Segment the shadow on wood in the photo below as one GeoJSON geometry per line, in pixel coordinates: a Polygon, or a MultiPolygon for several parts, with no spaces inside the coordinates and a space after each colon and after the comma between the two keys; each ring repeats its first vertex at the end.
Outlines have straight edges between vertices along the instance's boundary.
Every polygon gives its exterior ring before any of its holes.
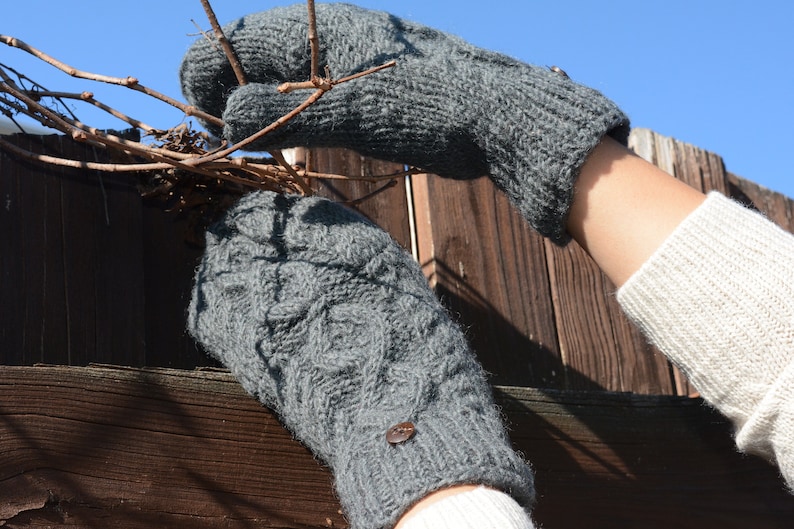
{"type": "MultiPolygon", "coordinates": [[[[494,383],[516,386],[499,388],[498,399],[513,426],[512,437],[537,470],[538,520],[547,528],[614,527],[790,527],[794,507],[774,469],[764,462],[735,453],[728,424],[698,400],[671,396],[693,392],[685,378],[647,345],[615,307],[612,287],[577,246],[555,247],[534,234],[487,179],[456,181],[418,175],[355,207],[416,255],[437,293],[464,328],[494,383]]],[[[147,369],[3,366],[0,375],[0,518],[10,527],[32,526],[97,527],[343,527],[328,472],[224,372],[147,369]]],[[[114,364],[190,368],[213,363],[184,333],[185,307],[199,250],[184,243],[184,223],[143,205],[132,183],[113,175],[40,168],[0,153],[0,192],[6,204],[0,211],[0,299],[0,364],[114,364]]],[[[719,156],[637,129],[631,137],[636,152],[700,189],[718,189],[760,209],[786,229],[794,228],[793,201],[726,173],[719,156]]],[[[311,152],[317,170],[357,175],[390,173],[401,168],[344,151],[311,152]]],[[[344,201],[367,195],[381,184],[336,181],[317,185],[320,193],[344,201]]],[[[31,148],[55,150],[65,155],[94,156],[89,146],[51,137],[16,139],[31,148]]]]}
{"type": "MultiPolygon", "coordinates": [[[[270,411],[245,394],[228,372],[96,367],[20,367],[0,366],[0,519],[9,527],[95,527],[138,528],[156,525],[174,528],[221,527],[344,527],[332,489],[330,475],[304,447],[291,438],[270,411]]],[[[558,529],[587,527],[596,528],[641,526],[650,529],[720,527],[724,529],[788,527],[794,516],[794,498],[786,494],[774,468],[763,461],[735,454],[726,422],[695,399],[498,387],[496,397],[512,427],[511,438],[534,465],[539,496],[536,518],[544,526],[558,529]]]]}

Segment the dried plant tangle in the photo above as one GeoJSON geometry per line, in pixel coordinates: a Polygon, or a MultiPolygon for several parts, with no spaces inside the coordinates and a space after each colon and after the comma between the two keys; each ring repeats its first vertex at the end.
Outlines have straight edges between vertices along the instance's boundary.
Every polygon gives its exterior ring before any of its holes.
{"type": "MultiPolygon", "coordinates": [[[[263,189],[284,193],[312,194],[308,179],[356,179],[372,181],[387,180],[387,184],[371,194],[376,193],[395,184],[397,178],[418,172],[413,169],[395,174],[359,177],[318,173],[289,165],[280,152],[269,153],[273,160],[232,156],[237,152],[282,126],[317,101],[334,86],[366,76],[395,65],[394,60],[361,73],[338,79],[331,79],[329,66],[325,66],[324,77],[319,75],[319,40],[314,0],[307,0],[309,29],[308,36],[311,53],[311,72],[309,80],[284,83],[277,88],[283,93],[309,88],[311,92],[301,104],[248,138],[233,145],[222,143],[213,149],[206,133],[194,130],[184,122],[169,129],[159,129],[98,101],[90,91],[75,93],[51,91],[10,67],[0,64],[0,112],[24,130],[14,118],[19,115],[24,115],[82,142],[86,142],[124,155],[125,163],[108,163],[73,160],[27,151],[0,137],[0,148],[10,153],[39,163],[103,171],[136,173],[142,176],[142,196],[157,198],[170,210],[182,211],[197,207],[206,210],[221,210],[243,193],[252,189],[263,189]],[[66,104],[67,100],[81,101],[94,106],[120,120],[146,139],[146,143],[94,128],[79,121],[66,104]]],[[[28,53],[75,78],[115,85],[137,91],[178,109],[187,117],[195,117],[219,127],[223,126],[222,120],[143,85],[133,76],[118,78],[79,70],[11,36],[0,35],[0,42],[28,53]]],[[[208,0],[200,0],[213,31],[207,38],[214,38],[226,56],[240,85],[247,83],[244,71],[230,42],[226,39],[208,0]]],[[[356,199],[354,203],[367,199],[370,195],[356,199]]]]}

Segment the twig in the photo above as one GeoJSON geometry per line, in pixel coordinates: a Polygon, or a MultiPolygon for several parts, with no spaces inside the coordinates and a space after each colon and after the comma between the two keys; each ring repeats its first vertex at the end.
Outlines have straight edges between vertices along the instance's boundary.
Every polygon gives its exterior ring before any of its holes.
{"type": "Polygon", "coordinates": [[[229,62],[240,86],[247,85],[246,77],[235,51],[225,36],[213,10],[208,0],[200,0],[205,11],[207,17],[214,31],[215,35],[229,62]]]}
{"type": "Polygon", "coordinates": [[[396,63],[395,59],[381,65],[370,68],[367,70],[354,74],[335,80],[326,79],[325,82],[328,86],[322,86],[318,87],[313,81],[295,82],[288,82],[280,84],[276,90],[281,93],[289,93],[296,90],[305,89],[320,88],[325,90],[329,90],[334,86],[360,78],[388,68],[394,67],[396,63]]]}
{"type": "Polygon", "coordinates": [[[94,93],[86,91],[78,94],[66,92],[36,91],[28,91],[26,93],[33,98],[50,97],[61,99],[78,99],[92,105],[125,122],[133,127],[141,129],[148,133],[153,133],[161,130],[153,127],[139,120],[133,118],[105,104],[94,98],[94,93]]]}
{"type": "Polygon", "coordinates": [[[43,164],[102,171],[109,172],[135,172],[165,170],[172,168],[172,164],[164,163],[119,164],[104,163],[87,161],[80,161],[36,153],[23,149],[0,137],[0,145],[5,150],[23,158],[43,164]]]}
{"type": "Polygon", "coordinates": [[[312,190],[308,184],[304,180],[293,167],[289,164],[280,151],[276,150],[270,151],[270,155],[291,175],[301,188],[305,196],[309,196],[313,194],[312,190]]]}
{"type": "Polygon", "coordinates": [[[212,39],[211,35],[208,34],[195,20],[191,19],[191,23],[195,26],[198,32],[218,51],[223,52],[223,49],[219,45],[219,44],[212,39]]]}
{"type": "Polygon", "coordinates": [[[33,109],[59,130],[68,134],[77,141],[91,141],[108,146],[114,146],[121,145],[125,151],[148,157],[156,161],[168,163],[175,167],[181,167],[183,162],[169,158],[155,148],[145,146],[137,142],[130,141],[111,134],[103,133],[95,129],[74,122],[65,116],[61,116],[40,104],[23,93],[12,87],[5,82],[0,82],[0,88],[33,109]]]}
{"type": "MultiPolygon", "coordinates": [[[[312,189],[306,179],[352,179],[370,181],[391,180],[386,185],[349,203],[355,205],[394,185],[399,177],[418,172],[416,168],[388,175],[353,177],[308,171],[291,166],[279,151],[271,154],[277,163],[262,163],[243,157],[230,157],[233,153],[248,146],[287,123],[321,98],[323,94],[335,86],[393,66],[394,61],[336,80],[331,79],[329,67],[325,65],[325,78],[319,75],[320,50],[314,1],[307,0],[309,15],[309,42],[311,50],[311,72],[309,81],[282,84],[278,91],[285,92],[300,89],[313,89],[312,93],[298,106],[251,136],[230,147],[224,141],[211,151],[204,133],[195,132],[184,123],[167,130],[156,129],[95,99],[92,92],[75,93],[51,91],[13,69],[0,64],[0,112],[16,123],[15,115],[24,114],[79,141],[124,153],[129,159],[129,163],[109,163],[73,160],[28,151],[0,137],[0,148],[36,163],[110,172],[136,173],[148,176],[147,191],[142,191],[143,196],[155,196],[166,203],[168,209],[196,208],[201,211],[228,205],[229,197],[241,194],[250,188],[292,193],[312,194],[312,189]],[[154,138],[153,144],[144,144],[101,131],[80,122],[64,99],[80,100],[97,107],[154,138]],[[6,73],[13,72],[16,80],[6,73]]],[[[181,110],[187,116],[195,116],[218,127],[224,126],[222,120],[144,86],[134,77],[118,78],[78,70],[13,37],[0,35],[0,42],[28,53],[73,77],[117,85],[141,92],[181,110]]],[[[217,40],[230,63],[241,86],[247,82],[236,53],[220,27],[208,0],[201,0],[217,40]]]]}
{"type": "MultiPolygon", "coordinates": [[[[7,75],[5,71],[6,69],[14,73],[20,82],[21,83],[29,82],[36,90],[46,91],[46,88],[12,68],[11,68],[4,64],[0,63],[0,78],[12,86],[23,90],[16,82],[7,75]]],[[[77,119],[76,115],[71,110],[63,101],[56,97],[54,98],[61,104],[63,108],[73,119],[77,119]]]]}
{"type": "MultiPolygon", "coordinates": [[[[235,144],[231,147],[227,149],[197,160],[190,164],[199,164],[206,160],[211,160],[227,156],[249,145],[268,134],[279,128],[315,103],[329,90],[334,86],[346,82],[351,81],[396,65],[396,61],[390,61],[382,65],[371,68],[363,72],[357,73],[335,81],[328,79],[319,87],[302,103],[286,114],[254,134],[235,144]]],[[[280,92],[285,93],[292,91],[291,85],[302,85],[297,88],[309,88],[303,83],[286,83],[281,85],[276,89],[280,92]]]]}
{"type": "Polygon", "coordinates": [[[383,64],[358,73],[347,76],[334,81],[333,84],[336,85],[340,84],[360,78],[380,71],[389,68],[396,66],[397,63],[396,60],[392,60],[383,64]]]}
{"type": "Polygon", "coordinates": [[[317,33],[316,13],[314,0],[307,0],[308,16],[308,22],[309,26],[308,33],[308,37],[311,53],[311,61],[310,82],[314,84],[315,87],[319,87],[320,80],[319,75],[319,41],[317,33]]]}
{"type": "Polygon", "coordinates": [[[194,167],[200,164],[228,156],[258,140],[268,134],[282,126],[302,112],[317,101],[327,90],[321,88],[317,90],[302,103],[291,111],[256,133],[235,144],[231,147],[213,154],[189,161],[187,164],[194,167]]]}
{"type": "Polygon", "coordinates": [[[358,198],[354,200],[345,202],[346,205],[354,206],[359,204],[396,185],[398,181],[393,179],[385,184],[379,188],[364,196],[358,198]]]}
{"type": "Polygon", "coordinates": [[[0,42],[12,47],[20,49],[40,59],[73,77],[107,83],[126,87],[132,90],[138,91],[164,102],[180,110],[189,116],[195,116],[219,127],[223,127],[223,121],[219,118],[199,110],[193,106],[185,104],[161,93],[140,84],[137,78],[130,76],[122,78],[109,76],[82,71],[68,65],[35,48],[16,38],[0,34],[0,42]]]}

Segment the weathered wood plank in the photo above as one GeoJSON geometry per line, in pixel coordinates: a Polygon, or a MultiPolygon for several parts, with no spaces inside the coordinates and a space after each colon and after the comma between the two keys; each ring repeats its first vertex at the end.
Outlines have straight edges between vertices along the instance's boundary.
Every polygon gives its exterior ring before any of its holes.
{"type": "MultiPolygon", "coordinates": [[[[95,367],[1,367],[0,376],[0,522],[9,527],[116,527],[121,529],[157,526],[168,527],[344,527],[332,490],[330,474],[278,424],[272,413],[248,397],[227,372],[95,367]]],[[[794,498],[786,494],[774,468],[762,461],[734,453],[728,424],[696,399],[497,387],[497,399],[512,427],[511,438],[534,465],[539,496],[536,518],[545,527],[595,527],[698,528],[708,526],[757,529],[787,527],[794,515],[794,498]]]]}
{"type": "MultiPolygon", "coordinates": [[[[412,247],[412,238],[405,178],[396,178],[392,186],[376,194],[372,195],[384,186],[386,182],[370,182],[362,180],[315,180],[310,183],[319,196],[323,196],[344,203],[362,214],[384,229],[401,245],[410,252],[412,247]],[[369,197],[357,204],[349,204],[365,197],[369,197]]],[[[394,174],[405,170],[404,165],[367,158],[353,151],[342,149],[292,149],[290,156],[295,163],[313,171],[353,177],[362,177],[394,174]]]]}
{"type": "Polygon", "coordinates": [[[759,459],[735,453],[727,422],[697,399],[671,396],[651,396],[594,392],[542,392],[520,388],[500,388],[499,401],[513,426],[511,437],[534,465],[539,496],[536,517],[545,527],[637,527],[680,528],[729,527],[786,528],[794,517],[794,497],[785,493],[775,469],[759,459]]]}
{"type": "Polygon", "coordinates": [[[563,388],[563,368],[558,346],[543,241],[525,222],[487,177],[465,182],[418,174],[412,180],[416,220],[419,261],[438,296],[466,330],[469,340],[486,370],[492,374],[494,383],[512,385],[563,388]]]}
{"type": "Polygon", "coordinates": [[[246,527],[253,523],[263,527],[327,526],[343,524],[331,490],[329,474],[254,400],[246,396],[227,374],[196,371],[162,371],[86,368],[25,368],[0,367],[0,498],[12,498],[2,512],[8,527],[32,526],[95,527],[100,519],[103,526],[125,528],[158,526],[171,527],[246,527]],[[13,505],[28,506],[24,511],[13,505]]]}
{"type": "Polygon", "coordinates": [[[30,303],[31,307],[26,307],[29,297],[35,296],[41,284],[42,270],[45,264],[41,249],[34,250],[30,247],[42,238],[45,224],[41,215],[24,222],[20,212],[40,204],[44,189],[44,178],[33,179],[25,177],[23,164],[0,151],[0,191],[4,207],[0,207],[0,225],[2,229],[0,240],[0,287],[3,301],[0,310],[0,351],[5,351],[2,357],[3,362],[18,364],[28,362],[42,361],[41,343],[31,343],[41,338],[43,306],[39,303],[30,303]],[[34,287],[28,288],[28,282],[32,282],[34,287]]]}
{"type": "Polygon", "coordinates": [[[675,394],[675,387],[669,362],[649,345],[642,335],[624,316],[615,299],[615,287],[581,248],[574,241],[562,247],[546,241],[547,257],[561,350],[568,378],[567,389],[589,389],[598,388],[610,391],[629,391],[644,394],[675,394]]]}
{"type": "MultiPolygon", "coordinates": [[[[189,225],[189,219],[168,214],[155,206],[147,205],[143,207],[141,228],[143,235],[142,267],[144,272],[145,318],[146,353],[145,362],[131,365],[163,366],[178,368],[192,368],[197,366],[216,365],[194,342],[185,331],[186,316],[195,269],[203,252],[202,248],[195,245],[189,225]]],[[[101,357],[92,361],[105,363],[101,357]]]]}
{"type": "MultiPolygon", "coordinates": [[[[683,181],[694,188],[704,192],[715,190],[730,196],[729,182],[722,158],[715,154],[686,143],[656,133],[647,129],[638,128],[632,131],[629,141],[629,145],[638,155],[656,165],[666,172],[683,181]]],[[[698,391],[677,367],[671,366],[672,371],[675,382],[676,392],[681,395],[687,395],[698,391]]],[[[655,354],[659,354],[654,348],[655,354]]]]}
{"type": "MultiPolygon", "coordinates": [[[[105,362],[132,365],[155,365],[187,368],[213,364],[184,332],[184,319],[194,267],[202,251],[185,242],[185,221],[143,205],[127,177],[45,169],[2,155],[0,189],[5,202],[0,211],[0,266],[4,273],[0,277],[0,362],[8,364],[105,362]]],[[[673,385],[669,366],[622,317],[613,300],[613,288],[575,245],[562,249],[546,244],[531,231],[487,179],[464,182],[416,176],[410,197],[402,183],[358,205],[359,210],[386,229],[407,249],[418,248],[417,254],[439,295],[468,332],[471,342],[496,383],[554,388],[619,390],[656,394],[694,391],[676,369],[677,390],[673,385]]],[[[788,198],[732,176],[727,182],[720,157],[640,129],[631,135],[637,152],[702,189],[718,188],[759,208],[784,227],[793,228],[792,203],[788,198]]],[[[402,166],[365,159],[346,150],[312,151],[314,169],[356,175],[389,174],[402,166]]],[[[321,192],[342,201],[362,197],[383,184],[362,182],[320,184],[321,192]]],[[[64,153],[91,153],[83,145],[55,138],[24,138],[26,145],[64,153]]]]}
{"type": "Polygon", "coordinates": [[[735,175],[728,173],[728,179],[731,197],[746,205],[756,209],[764,214],[771,220],[788,231],[794,231],[794,202],[786,196],[735,175]]]}
{"type": "Polygon", "coordinates": [[[577,390],[600,389],[610,391],[628,391],[644,394],[674,394],[669,364],[662,355],[653,353],[639,332],[623,315],[614,297],[615,287],[581,248],[573,241],[562,248],[547,241],[547,255],[552,293],[562,356],[565,364],[566,388],[577,390]]]}
{"type": "MultiPolygon", "coordinates": [[[[143,363],[143,271],[140,264],[142,234],[140,228],[140,200],[129,177],[101,173],[35,165],[0,152],[4,207],[0,219],[3,234],[0,251],[3,256],[2,303],[0,311],[0,363],[30,363],[41,361],[79,364],[90,362],[102,349],[108,362],[143,363]],[[123,311],[117,309],[120,299],[124,302],[123,311]]],[[[102,157],[93,148],[54,135],[41,137],[12,136],[7,138],[26,149],[80,159],[102,157]]]]}
{"type": "MultiPolygon", "coordinates": [[[[68,352],[66,336],[67,332],[65,313],[62,252],[63,234],[59,226],[61,208],[60,191],[60,173],[56,171],[43,171],[38,167],[0,152],[0,161],[4,187],[8,189],[1,219],[4,225],[2,241],[3,275],[3,302],[0,306],[0,324],[4,330],[0,334],[4,342],[0,354],[7,355],[7,361],[21,363],[41,361],[53,345],[62,357],[52,360],[67,363],[68,352]]],[[[30,138],[15,136],[8,138],[31,150],[40,152],[44,144],[51,144],[58,139],[41,137],[36,141],[30,138]]]]}

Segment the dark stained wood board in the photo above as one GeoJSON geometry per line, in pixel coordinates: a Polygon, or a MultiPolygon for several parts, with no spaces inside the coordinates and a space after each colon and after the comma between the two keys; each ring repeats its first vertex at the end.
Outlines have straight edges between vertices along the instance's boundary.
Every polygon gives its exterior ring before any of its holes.
{"type": "Polygon", "coordinates": [[[729,173],[728,178],[730,190],[730,196],[740,202],[761,212],[774,222],[788,231],[794,231],[794,201],[783,195],[750,181],[729,173]]]}
{"type": "MultiPolygon", "coordinates": [[[[730,196],[726,171],[721,157],[694,146],[656,133],[648,129],[639,128],[632,130],[628,145],[636,154],[696,189],[705,192],[715,190],[730,196]]],[[[675,392],[681,395],[695,394],[698,390],[688,381],[683,373],[675,366],[671,366],[675,387],[675,392]]]]}
{"type": "MultiPolygon", "coordinates": [[[[124,369],[116,367],[4,366],[0,368],[0,499],[0,519],[8,527],[101,527],[133,528],[158,526],[175,528],[298,527],[345,527],[327,470],[282,428],[272,413],[246,394],[228,373],[216,370],[124,369]]],[[[644,527],[649,528],[783,528],[794,518],[794,498],[786,493],[774,467],[759,459],[735,453],[727,422],[694,398],[498,387],[495,395],[511,427],[510,437],[535,467],[538,495],[536,518],[543,527],[572,528],[644,527]]]]}
{"type": "MultiPolygon", "coordinates": [[[[116,175],[45,168],[2,154],[0,188],[4,207],[0,209],[0,293],[0,362],[7,364],[57,363],[79,365],[91,362],[188,368],[214,364],[183,331],[193,273],[202,250],[186,241],[187,222],[143,203],[130,179],[116,175]]],[[[385,228],[402,245],[416,255],[439,296],[466,331],[494,383],[564,389],[628,391],[651,394],[689,394],[695,391],[625,320],[615,304],[614,289],[575,243],[563,248],[545,242],[532,231],[487,178],[462,182],[418,174],[355,206],[362,213],[385,228]]],[[[719,189],[761,210],[785,227],[792,227],[792,201],[726,172],[719,156],[639,128],[632,133],[632,145],[639,154],[702,189],[719,189]]],[[[403,166],[364,158],[347,150],[317,150],[301,155],[315,170],[355,176],[376,176],[401,170],[403,166]]],[[[343,202],[359,199],[382,187],[383,182],[335,181],[315,182],[318,192],[343,202]]],[[[31,149],[94,158],[98,155],[92,148],[55,136],[14,139],[31,149]]]]}
{"type": "MultiPolygon", "coordinates": [[[[7,363],[32,363],[40,361],[79,364],[91,361],[101,354],[107,362],[139,364],[143,362],[144,345],[142,244],[140,200],[127,177],[92,171],[81,171],[35,165],[0,152],[0,191],[4,204],[0,211],[0,224],[3,234],[0,243],[1,287],[3,302],[0,306],[0,361],[7,363]]],[[[28,150],[70,157],[102,158],[92,147],[72,142],[60,135],[30,137],[14,136],[9,138],[28,150]]]]}
{"type": "Polygon", "coordinates": [[[629,391],[645,394],[674,394],[669,362],[661,355],[653,353],[640,333],[624,316],[615,299],[615,287],[581,248],[573,241],[562,247],[546,241],[546,245],[552,293],[562,355],[568,376],[565,388],[577,390],[600,389],[611,391],[629,391]]]}

